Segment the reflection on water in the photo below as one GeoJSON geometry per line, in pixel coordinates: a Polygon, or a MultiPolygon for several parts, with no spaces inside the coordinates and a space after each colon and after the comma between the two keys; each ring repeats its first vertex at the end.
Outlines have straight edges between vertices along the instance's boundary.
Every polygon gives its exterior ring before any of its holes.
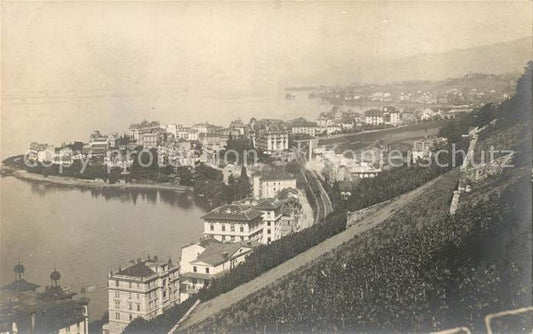
{"type": "Polygon", "coordinates": [[[14,279],[13,267],[20,258],[26,269],[25,276],[27,280],[43,286],[47,285],[54,261],[62,275],[62,283],[78,291],[83,287],[87,287],[92,319],[100,318],[107,306],[106,277],[108,272],[126,264],[131,260],[149,254],[164,258],[171,256],[176,260],[182,246],[201,237],[203,226],[201,218],[206,204],[196,199],[188,192],[181,193],[170,190],[156,190],[105,188],[81,188],[70,186],[43,184],[20,180],[13,177],[2,177],[1,182],[2,189],[1,198],[0,255],[1,260],[0,283],[4,285],[14,279]]]}
{"type": "Polygon", "coordinates": [[[94,198],[102,198],[107,201],[112,200],[118,200],[122,202],[128,202],[135,205],[138,199],[153,204],[160,202],[172,206],[177,206],[184,209],[188,209],[195,206],[208,210],[209,208],[208,202],[199,197],[195,197],[192,191],[176,191],[168,189],[162,189],[158,190],[154,189],[126,188],[106,187],[98,188],[83,186],[59,185],[60,184],[41,183],[37,181],[20,180],[31,185],[32,193],[40,196],[44,196],[53,192],[62,192],[75,190],[84,193],[88,193],[94,198]]]}

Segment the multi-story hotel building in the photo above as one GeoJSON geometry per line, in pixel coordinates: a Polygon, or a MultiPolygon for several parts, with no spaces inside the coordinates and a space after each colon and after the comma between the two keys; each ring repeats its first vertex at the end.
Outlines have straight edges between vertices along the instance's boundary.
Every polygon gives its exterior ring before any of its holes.
{"type": "Polygon", "coordinates": [[[180,264],[180,299],[182,302],[203,288],[208,287],[211,280],[221,276],[241,263],[245,261],[245,259],[252,251],[253,247],[259,244],[251,241],[243,241],[235,243],[223,243],[214,239],[207,239],[182,248],[180,264]]]}
{"type": "Polygon", "coordinates": [[[162,128],[159,122],[155,121],[149,122],[145,120],[144,121],[138,124],[132,124],[129,129],[129,133],[130,139],[135,140],[140,140],[141,136],[145,134],[150,133],[156,130],[158,130],[162,128]]]}
{"type": "Polygon", "coordinates": [[[268,198],[260,201],[255,205],[255,208],[263,213],[263,236],[262,243],[267,244],[279,239],[282,237],[281,228],[281,220],[283,215],[282,210],[283,202],[272,198],[268,198]]]}
{"type": "Polygon", "coordinates": [[[280,172],[274,173],[269,173],[262,175],[255,175],[253,178],[253,194],[256,199],[272,198],[276,197],[279,192],[285,189],[290,188],[296,189],[296,183],[297,179],[292,175],[288,173],[280,172]]]}
{"type": "Polygon", "coordinates": [[[149,257],[145,260],[141,260],[133,261],[128,267],[121,269],[115,273],[111,272],[108,276],[108,285],[109,323],[104,326],[104,332],[110,334],[116,334],[121,333],[128,324],[136,318],[141,317],[145,319],[151,319],[161,314],[168,308],[179,303],[179,265],[173,265],[171,260],[159,262],[157,257],[151,258],[149,257]]]}
{"type": "Polygon", "coordinates": [[[369,125],[380,125],[384,124],[384,112],[380,110],[374,109],[365,112],[365,123],[369,125]]]}
{"type": "Polygon", "coordinates": [[[249,205],[235,204],[228,204],[214,209],[210,212],[202,217],[204,221],[204,236],[224,242],[236,242],[252,240],[259,242],[262,240],[263,225],[262,216],[262,212],[249,205]]]}
{"type": "Polygon", "coordinates": [[[271,154],[278,151],[283,151],[288,150],[289,144],[289,139],[288,132],[281,130],[264,130],[259,133],[256,139],[256,146],[267,154],[271,154]]]}

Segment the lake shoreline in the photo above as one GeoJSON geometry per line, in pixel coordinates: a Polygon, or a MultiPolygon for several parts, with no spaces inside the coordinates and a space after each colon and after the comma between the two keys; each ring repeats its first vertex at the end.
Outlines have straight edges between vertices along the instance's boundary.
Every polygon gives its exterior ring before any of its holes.
{"type": "Polygon", "coordinates": [[[12,173],[8,174],[22,180],[59,185],[83,188],[89,188],[104,189],[108,188],[128,190],[129,189],[152,190],[168,190],[180,192],[192,191],[192,187],[180,185],[160,184],[156,183],[152,184],[144,183],[121,183],[111,184],[101,181],[80,179],[71,177],[53,176],[45,176],[20,169],[14,169],[12,173]]]}

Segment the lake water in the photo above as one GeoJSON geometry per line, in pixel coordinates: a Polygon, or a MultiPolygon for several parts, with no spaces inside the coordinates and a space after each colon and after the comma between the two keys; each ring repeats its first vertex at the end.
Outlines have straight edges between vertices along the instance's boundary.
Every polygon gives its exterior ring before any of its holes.
{"type": "Polygon", "coordinates": [[[41,285],[41,289],[50,284],[49,276],[55,265],[62,276],[61,283],[78,292],[83,286],[89,290],[91,320],[99,319],[107,308],[106,278],[109,271],[127,265],[129,261],[136,258],[156,255],[166,260],[170,256],[176,262],[182,246],[201,237],[203,229],[201,217],[205,211],[195,204],[190,197],[170,191],[81,189],[62,186],[40,184],[9,177],[1,177],[1,202],[0,253],[1,259],[0,282],[2,286],[14,280],[13,268],[19,259],[25,267],[25,277],[28,281],[41,285]]]}

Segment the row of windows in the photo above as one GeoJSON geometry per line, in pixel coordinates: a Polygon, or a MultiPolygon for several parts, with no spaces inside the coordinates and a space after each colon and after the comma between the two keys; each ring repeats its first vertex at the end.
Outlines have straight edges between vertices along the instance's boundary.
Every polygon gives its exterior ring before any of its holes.
{"type": "MultiPolygon", "coordinates": [[[[225,224],[221,226],[221,231],[224,232],[226,231],[226,225],[229,225],[229,231],[231,232],[235,232],[235,224],[225,224]]],[[[214,224],[210,224],[210,231],[214,231],[215,229],[215,228],[214,224]]],[[[240,226],[239,229],[239,230],[242,234],[244,231],[244,226],[240,226]]]]}
{"type": "MultiPolygon", "coordinates": [[[[115,309],[120,309],[121,307],[121,302],[119,301],[115,301],[115,309]]],[[[127,309],[132,311],[133,310],[134,310],[133,304],[132,302],[128,302],[128,307],[127,309]]],[[[137,311],[141,311],[141,305],[140,303],[136,303],[135,306],[136,306],[135,309],[137,311]]]]}
{"type": "MultiPolygon", "coordinates": [[[[205,273],[208,274],[210,273],[210,269],[209,267],[205,267],[205,273]]],[[[199,272],[196,270],[198,270],[197,266],[193,266],[193,272],[196,272],[194,273],[199,272]]]]}
{"type": "MultiPolygon", "coordinates": [[[[120,291],[115,291],[115,296],[116,298],[120,298],[120,291]]],[[[130,291],[128,294],[128,299],[130,299],[131,300],[133,295],[130,291]]],[[[140,295],[139,293],[135,293],[137,301],[139,298],[140,300],[140,295]]]]}

